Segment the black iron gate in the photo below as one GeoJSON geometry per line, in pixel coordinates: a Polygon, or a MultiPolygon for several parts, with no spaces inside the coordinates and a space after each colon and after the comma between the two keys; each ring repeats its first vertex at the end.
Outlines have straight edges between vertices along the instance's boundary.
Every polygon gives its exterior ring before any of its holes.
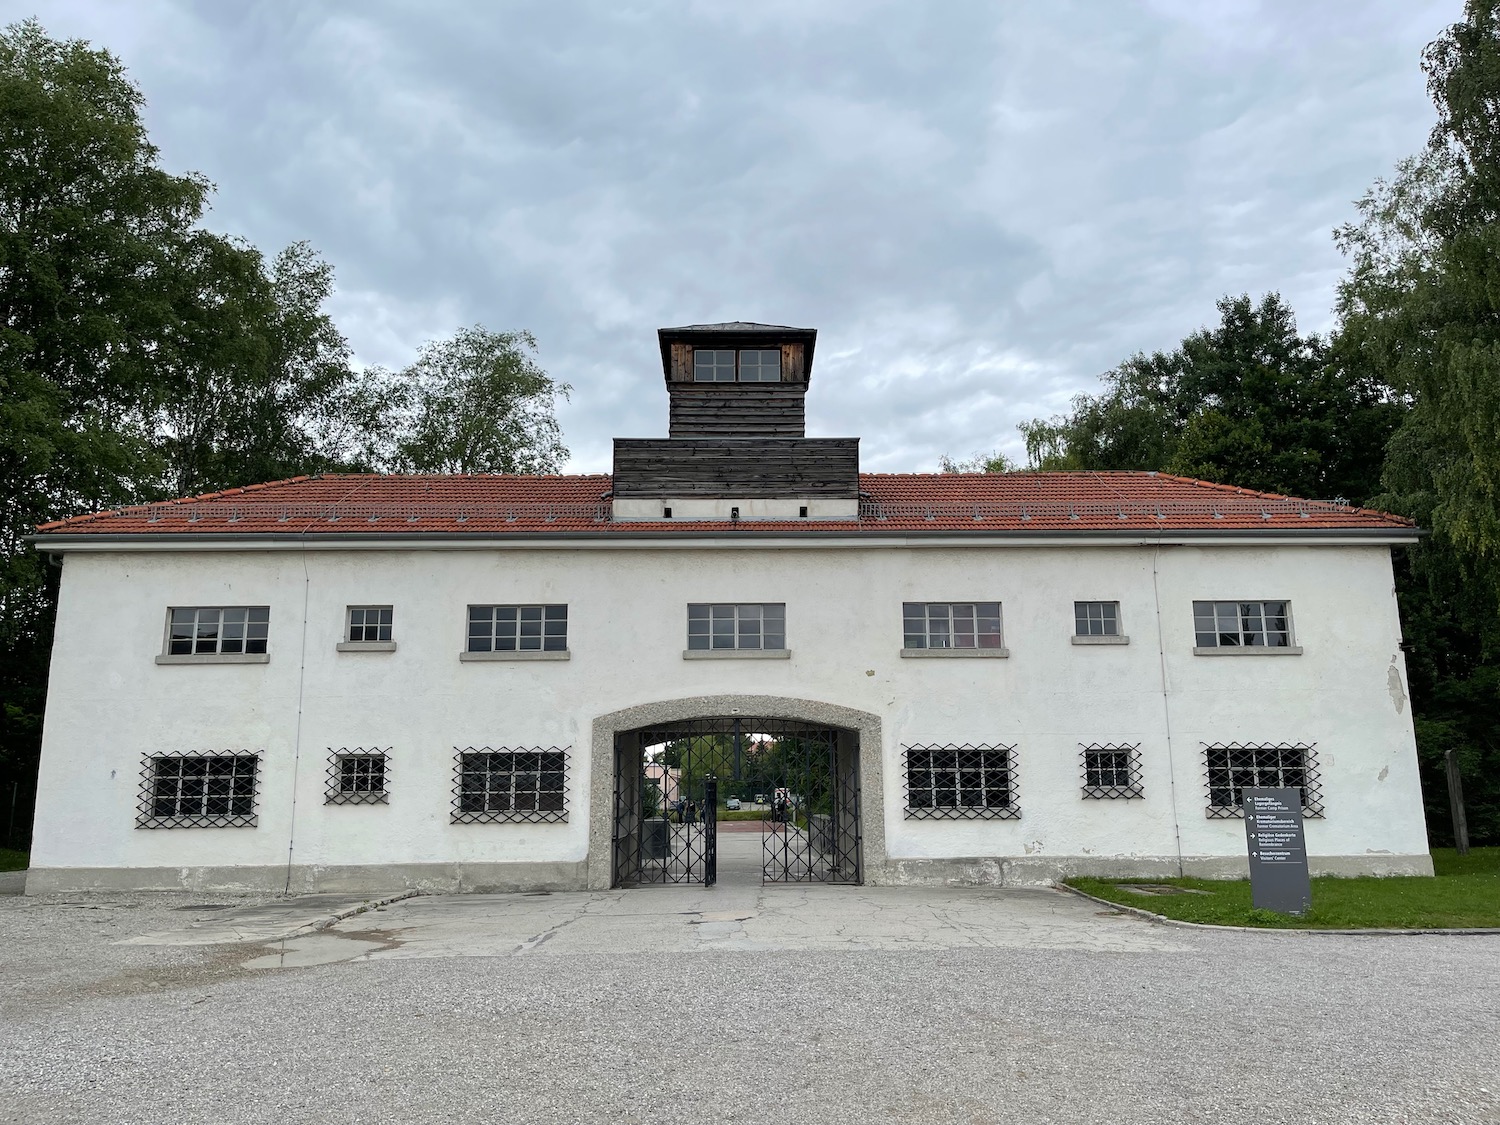
{"type": "Polygon", "coordinates": [[[731,717],[673,723],[622,733],[616,739],[613,850],[613,884],[619,886],[655,883],[715,883],[719,869],[721,818],[727,832],[748,820],[759,823],[759,877],[766,882],[809,881],[858,884],[862,879],[859,803],[858,737],[855,732],[786,720],[731,717]]]}

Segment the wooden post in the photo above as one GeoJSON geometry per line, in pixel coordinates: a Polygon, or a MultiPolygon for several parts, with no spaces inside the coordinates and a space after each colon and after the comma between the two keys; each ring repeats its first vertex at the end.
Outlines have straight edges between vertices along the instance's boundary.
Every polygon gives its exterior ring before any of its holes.
{"type": "Polygon", "coordinates": [[[1446,776],[1450,800],[1450,807],[1457,853],[1461,856],[1469,854],[1469,843],[1460,771],[1455,749],[1449,748],[1445,755],[1446,776]]]}

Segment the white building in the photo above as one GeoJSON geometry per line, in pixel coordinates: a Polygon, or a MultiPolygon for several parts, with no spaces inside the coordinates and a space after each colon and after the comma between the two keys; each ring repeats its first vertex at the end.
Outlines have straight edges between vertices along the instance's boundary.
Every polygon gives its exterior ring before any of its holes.
{"type": "Polygon", "coordinates": [[[1037,883],[1072,875],[1242,874],[1247,869],[1238,790],[1249,784],[1302,786],[1315,873],[1430,873],[1389,552],[1417,532],[1389,515],[1145,473],[859,474],[857,439],[804,439],[801,413],[816,341],[812,331],[737,324],[662,331],[672,437],[617,442],[614,476],[311,477],[67,520],[40,529],[36,545],[63,565],[28,891],[110,888],[576,888],[712,877],[709,773],[725,795],[784,794],[765,824],[766,878],[1037,883]],[[645,796],[643,751],[671,768],[702,809],[695,822],[645,796]]]}

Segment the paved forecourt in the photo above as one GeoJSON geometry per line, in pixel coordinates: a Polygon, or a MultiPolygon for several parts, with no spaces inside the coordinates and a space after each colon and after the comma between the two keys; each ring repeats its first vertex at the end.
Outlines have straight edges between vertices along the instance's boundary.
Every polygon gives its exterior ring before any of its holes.
{"type": "Polygon", "coordinates": [[[723,885],[550,895],[263,899],[192,895],[111,895],[0,899],[0,1122],[504,1122],[601,1121],[982,1122],[1485,1122],[1500,1119],[1500,1088],[1492,1061],[1500,1048],[1500,937],[1359,937],[1204,931],[1157,925],[1056,890],[758,886],[732,864],[723,885]],[[1444,1048],[1454,1009],[1466,1012],[1463,1050],[1444,1048]]]}

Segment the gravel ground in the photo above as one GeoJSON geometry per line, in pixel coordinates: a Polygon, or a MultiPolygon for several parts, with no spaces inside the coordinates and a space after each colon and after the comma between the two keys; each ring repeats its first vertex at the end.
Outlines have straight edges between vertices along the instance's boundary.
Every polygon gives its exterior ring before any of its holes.
{"type": "Polygon", "coordinates": [[[1138,1122],[1500,1122],[1500,937],[1330,937],[1170,930],[1178,952],[1111,953],[1029,948],[845,952],[704,952],[667,957],[633,952],[374,961],[257,972],[239,966],[264,947],[114,946],[120,937],[177,926],[244,897],[122,896],[0,900],[0,1121],[33,1123],[614,1122],[1056,1122],[1122,1125],[1138,1122]]]}

